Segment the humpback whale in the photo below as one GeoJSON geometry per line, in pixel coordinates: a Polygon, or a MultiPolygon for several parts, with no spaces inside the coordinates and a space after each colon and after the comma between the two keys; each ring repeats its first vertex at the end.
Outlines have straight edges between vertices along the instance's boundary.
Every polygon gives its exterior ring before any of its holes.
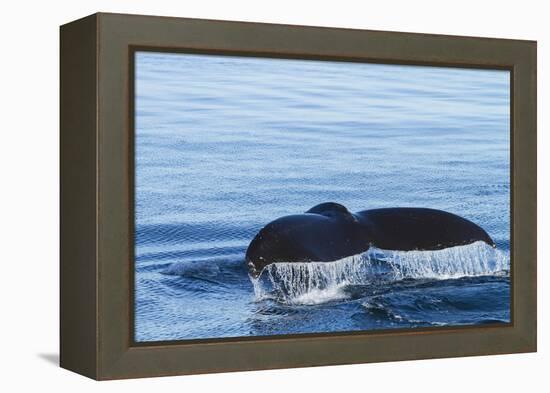
{"type": "Polygon", "coordinates": [[[315,206],[304,213],[281,217],[269,223],[259,231],[248,246],[245,258],[250,274],[255,277],[259,276],[264,267],[270,264],[280,262],[328,262],[365,252],[371,247],[389,250],[403,251],[420,250],[437,250],[482,241],[493,247],[496,245],[486,231],[476,224],[459,216],[445,211],[427,208],[396,207],[365,210],[354,213],[349,212],[345,206],[332,202],[327,202],[315,206]]]}

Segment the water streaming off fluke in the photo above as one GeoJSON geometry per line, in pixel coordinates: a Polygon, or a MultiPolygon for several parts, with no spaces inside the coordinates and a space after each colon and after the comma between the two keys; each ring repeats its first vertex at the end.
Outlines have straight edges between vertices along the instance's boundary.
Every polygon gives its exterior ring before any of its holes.
{"type": "Polygon", "coordinates": [[[299,304],[315,304],[345,298],[344,288],[349,286],[374,284],[409,279],[429,279],[438,280],[501,274],[509,271],[509,258],[507,254],[482,242],[434,251],[396,251],[373,248],[364,253],[348,257],[332,262],[284,263],[275,263],[267,266],[258,278],[250,277],[254,287],[256,299],[272,298],[284,303],[299,304]]]}

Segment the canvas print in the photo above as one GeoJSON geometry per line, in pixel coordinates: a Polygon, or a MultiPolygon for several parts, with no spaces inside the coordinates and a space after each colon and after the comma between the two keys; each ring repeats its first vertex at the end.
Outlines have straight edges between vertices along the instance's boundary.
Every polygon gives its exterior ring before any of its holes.
{"type": "Polygon", "coordinates": [[[134,57],[135,122],[134,341],[141,342],[196,340],[320,333],[326,334],[434,327],[481,326],[510,322],[510,72],[506,70],[424,66],[138,51],[134,57]]]}

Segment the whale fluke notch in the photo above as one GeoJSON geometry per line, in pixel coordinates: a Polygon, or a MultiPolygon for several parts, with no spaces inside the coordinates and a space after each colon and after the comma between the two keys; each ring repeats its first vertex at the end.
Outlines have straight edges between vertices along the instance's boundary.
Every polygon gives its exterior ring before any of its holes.
{"type": "Polygon", "coordinates": [[[344,206],[338,203],[332,202],[326,202],[317,205],[306,211],[306,213],[313,214],[318,214],[327,217],[332,218],[336,218],[338,217],[350,219],[356,221],[356,219],[352,213],[350,213],[348,209],[344,206]]]}
{"type": "Polygon", "coordinates": [[[317,205],[309,209],[306,213],[318,214],[325,215],[325,213],[332,212],[336,212],[346,214],[350,214],[349,210],[344,206],[340,204],[333,202],[326,202],[317,205]]]}

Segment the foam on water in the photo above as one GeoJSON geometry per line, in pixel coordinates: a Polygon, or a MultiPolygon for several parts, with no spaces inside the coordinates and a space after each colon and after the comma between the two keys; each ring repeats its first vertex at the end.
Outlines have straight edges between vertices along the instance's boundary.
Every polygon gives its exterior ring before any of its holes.
{"type": "Polygon", "coordinates": [[[241,255],[226,255],[228,256],[220,257],[204,258],[191,261],[181,261],[170,264],[160,271],[167,275],[185,276],[191,274],[217,274],[221,271],[221,267],[234,267],[242,265],[242,261],[243,259],[241,255]]]}
{"type": "Polygon", "coordinates": [[[406,279],[430,279],[441,280],[472,276],[497,275],[509,269],[509,258],[507,254],[482,242],[477,242],[472,244],[433,251],[396,251],[373,248],[364,253],[329,262],[289,263],[285,262],[268,265],[257,278],[251,278],[257,300],[272,298],[283,303],[298,304],[316,304],[346,298],[345,287],[356,285],[367,285],[382,282],[388,282],[406,279]]]}

